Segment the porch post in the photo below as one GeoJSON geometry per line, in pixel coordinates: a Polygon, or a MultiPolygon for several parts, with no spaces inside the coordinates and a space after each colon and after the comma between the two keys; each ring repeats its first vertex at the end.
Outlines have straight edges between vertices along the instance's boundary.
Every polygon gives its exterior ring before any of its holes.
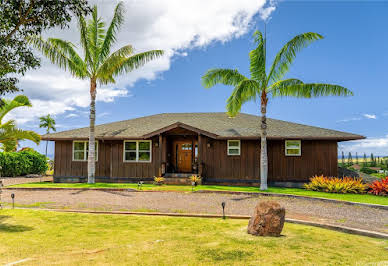
{"type": "Polygon", "coordinates": [[[163,162],[162,156],[163,144],[163,138],[161,133],[159,136],[159,176],[162,176],[163,172],[163,164],[162,166],[163,162]]]}
{"type": "Polygon", "coordinates": [[[202,177],[202,138],[201,134],[198,134],[198,159],[197,157],[198,165],[198,175],[202,177]]]}

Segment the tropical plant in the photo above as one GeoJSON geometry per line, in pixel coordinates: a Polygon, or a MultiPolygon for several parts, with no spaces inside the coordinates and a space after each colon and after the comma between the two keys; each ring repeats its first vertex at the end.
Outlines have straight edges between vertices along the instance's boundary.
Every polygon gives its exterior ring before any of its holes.
{"type": "Polygon", "coordinates": [[[369,187],[369,193],[377,195],[387,196],[388,194],[388,177],[382,178],[384,179],[374,181],[369,187]]]}
{"type": "Polygon", "coordinates": [[[308,98],[333,95],[340,96],[352,95],[351,91],[341,86],[335,85],[315,83],[305,84],[300,80],[291,78],[287,79],[283,79],[296,56],[296,53],[309,44],[316,40],[324,38],[319,34],[310,32],[301,34],[295,37],[286,44],[279,52],[276,56],[272,65],[267,74],[266,57],[266,39],[259,30],[254,33],[254,41],[258,46],[249,53],[250,61],[250,78],[243,75],[235,69],[210,69],[202,78],[203,87],[209,88],[219,83],[234,86],[232,94],[227,101],[227,110],[230,116],[235,116],[241,109],[243,103],[260,98],[261,123],[260,127],[261,133],[260,180],[260,190],[267,190],[268,159],[267,156],[267,121],[266,117],[268,101],[270,97],[282,97],[287,96],[303,98],[308,98]]]}
{"type": "Polygon", "coordinates": [[[155,184],[158,185],[162,185],[165,180],[165,178],[163,177],[156,177],[155,175],[154,180],[155,184]]]}
{"type": "Polygon", "coordinates": [[[190,177],[190,181],[196,185],[201,182],[201,177],[198,175],[191,175],[190,177]]]}
{"type": "Polygon", "coordinates": [[[362,178],[358,178],[346,177],[342,178],[332,177],[326,177],[322,175],[320,176],[315,176],[311,178],[309,183],[303,185],[308,190],[327,192],[334,193],[353,193],[358,194],[363,193],[367,190],[367,185],[363,183],[362,178]]]}
{"type": "Polygon", "coordinates": [[[123,4],[121,1],[115,8],[112,20],[108,28],[105,28],[105,23],[98,15],[97,6],[93,7],[91,19],[87,21],[82,15],[78,17],[78,21],[80,36],[80,41],[83,51],[84,59],[77,53],[75,45],[69,41],[56,38],[51,38],[44,40],[40,37],[33,37],[29,39],[30,43],[44,54],[51,62],[68,71],[77,78],[90,80],[90,98],[91,96],[90,109],[89,144],[88,163],[88,183],[95,183],[95,117],[96,112],[95,103],[97,91],[97,82],[101,85],[115,83],[115,77],[127,73],[140,67],[146,63],[163,55],[163,50],[152,50],[134,54],[134,48],[130,45],[126,45],[111,53],[111,49],[116,40],[117,34],[124,20],[124,9],[123,4]]]}
{"type": "MultiPolygon", "coordinates": [[[[56,131],[55,125],[56,125],[55,119],[51,117],[49,113],[48,115],[40,117],[40,123],[39,127],[41,128],[45,128],[46,129],[46,133],[49,134],[50,132],[50,130],[56,131]]],[[[47,155],[48,141],[46,141],[46,142],[45,154],[47,158],[47,155]]]]}
{"type": "Polygon", "coordinates": [[[38,144],[40,143],[40,135],[33,131],[25,130],[17,128],[15,120],[11,119],[3,123],[4,117],[11,111],[16,108],[21,107],[30,107],[32,106],[27,96],[22,95],[18,95],[11,100],[9,99],[3,99],[3,105],[0,106],[0,142],[1,146],[0,148],[4,151],[15,151],[20,140],[30,140],[38,144]]]}

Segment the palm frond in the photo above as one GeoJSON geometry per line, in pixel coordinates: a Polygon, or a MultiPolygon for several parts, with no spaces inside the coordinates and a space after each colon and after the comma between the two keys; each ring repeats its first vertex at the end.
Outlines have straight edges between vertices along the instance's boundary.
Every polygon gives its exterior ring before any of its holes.
{"type": "Polygon", "coordinates": [[[119,2],[115,8],[113,17],[111,21],[110,25],[105,35],[105,38],[102,45],[100,53],[100,62],[104,61],[105,58],[109,55],[111,47],[115,42],[117,33],[124,21],[124,13],[125,11],[123,2],[119,2]]]}
{"type": "Polygon", "coordinates": [[[15,97],[11,100],[5,99],[3,100],[3,104],[0,108],[0,123],[6,114],[7,114],[12,110],[18,107],[21,107],[26,106],[30,107],[32,106],[27,96],[21,95],[19,95],[15,97]]]}
{"type": "Polygon", "coordinates": [[[66,70],[68,69],[72,75],[82,79],[89,76],[85,62],[81,58],[74,49],[74,45],[70,42],[59,39],[54,38],[50,38],[45,41],[41,37],[36,36],[28,38],[28,40],[34,47],[40,51],[54,64],[66,70]]]}
{"type": "Polygon", "coordinates": [[[245,79],[240,82],[234,89],[231,96],[227,99],[227,104],[226,108],[229,115],[234,116],[238,113],[240,112],[242,104],[243,104],[248,101],[256,99],[257,96],[260,91],[260,83],[254,80],[250,79],[245,79]]]}
{"type": "Polygon", "coordinates": [[[97,72],[97,76],[99,79],[103,84],[110,83],[110,79],[112,78],[112,69],[122,61],[129,57],[133,52],[133,48],[131,45],[127,45],[122,47],[110,55],[102,64],[98,69],[97,72]]]}
{"type": "MultiPolygon", "coordinates": [[[[164,50],[151,50],[145,52],[136,54],[129,57],[112,57],[112,64],[108,65],[108,68],[104,70],[104,75],[101,71],[101,77],[104,77],[104,79],[100,79],[100,82],[106,82],[106,77],[110,77],[112,78],[121,74],[127,73],[132,71],[142,66],[148,62],[160,57],[164,54],[164,50]]],[[[107,61],[110,59],[108,57],[107,61]]]]}
{"type": "Polygon", "coordinates": [[[266,80],[266,60],[265,55],[266,57],[265,48],[265,40],[264,40],[261,32],[257,30],[254,34],[254,38],[256,43],[257,43],[257,48],[253,49],[249,54],[250,60],[250,71],[252,79],[253,79],[261,83],[261,84],[265,84],[266,80]]]}
{"type": "Polygon", "coordinates": [[[209,88],[215,86],[216,84],[220,84],[236,86],[242,82],[242,81],[247,79],[246,77],[238,72],[238,70],[226,69],[210,69],[203,75],[202,80],[202,84],[205,88],[209,88]]]}
{"type": "Polygon", "coordinates": [[[276,56],[269,73],[267,83],[270,81],[275,82],[281,79],[288,70],[296,56],[297,51],[298,52],[316,40],[323,39],[323,36],[317,33],[309,32],[308,33],[304,33],[296,36],[285,45],[279,52],[276,56]]]}
{"type": "Polygon", "coordinates": [[[105,38],[105,23],[98,17],[97,6],[94,6],[93,9],[92,14],[92,18],[88,21],[87,26],[87,34],[88,42],[90,49],[89,49],[92,60],[91,70],[92,73],[96,73],[97,70],[100,64],[100,54],[101,48],[105,38]]]}
{"type": "Polygon", "coordinates": [[[90,53],[90,48],[89,41],[87,37],[88,36],[87,31],[87,25],[85,20],[84,17],[80,16],[78,18],[78,25],[80,32],[80,37],[81,45],[84,51],[84,60],[87,65],[91,65],[92,63],[92,61],[90,53]]]}
{"type": "Polygon", "coordinates": [[[272,94],[273,97],[276,97],[281,96],[288,87],[291,86],[299,84],[303,84],[304,83],[300,80],[296,79],[285,79],[287,80],[282,80],[274,83],[268,88],[268,92],[272,94]]]}
{"type": "Polygon", "coordinates": [[[352,96],[353,92],[348,89],[338,85],[324,84],[315,83],[307,84],[301,84],[296,83],[294,84],[290,84],[287,86],[279,86],[274,96],[287,97],[308,98],[327,96],[352,96]]]}

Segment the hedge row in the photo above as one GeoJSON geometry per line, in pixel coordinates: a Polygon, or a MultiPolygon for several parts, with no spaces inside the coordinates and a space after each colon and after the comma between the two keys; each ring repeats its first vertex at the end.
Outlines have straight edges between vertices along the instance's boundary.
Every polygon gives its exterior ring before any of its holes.
{"type": "Polygon", "coordinates": [[[0,170],[1,176],[6,177],[23,176],[29,174],[42,174],[46,172],[48,167],[45,155],[43,155],[35,151],[25,150],[20,152],[0,152],[0,170]]]}

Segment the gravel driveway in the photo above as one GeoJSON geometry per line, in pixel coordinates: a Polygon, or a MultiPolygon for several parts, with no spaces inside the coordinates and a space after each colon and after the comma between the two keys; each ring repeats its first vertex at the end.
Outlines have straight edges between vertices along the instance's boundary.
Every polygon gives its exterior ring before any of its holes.
{"type": "Polygon", "coordinates": [[[237,195],[223,194],[201,193],[157,192],[96,191],[86,190],[31,191],[13,190],[3,190],[2,201],[10,203],[11,201],[10,193],[15,193],[16,203],[33,207],[56,208],[84,209],[99,210],[134,211],[151,211],[185,213],[197,213],[218,214],[222,214],[221,204],[224,200],[226,203],[226,214],[250,215],[258,201],[263,200],[275,200],[285,207],[286,211],[286,217],[291,218],[324,222],[357,228],[388,233],[388,211],[384,210],[367,207],[346,205],[335,203],[279,197],[237,195]]]}

